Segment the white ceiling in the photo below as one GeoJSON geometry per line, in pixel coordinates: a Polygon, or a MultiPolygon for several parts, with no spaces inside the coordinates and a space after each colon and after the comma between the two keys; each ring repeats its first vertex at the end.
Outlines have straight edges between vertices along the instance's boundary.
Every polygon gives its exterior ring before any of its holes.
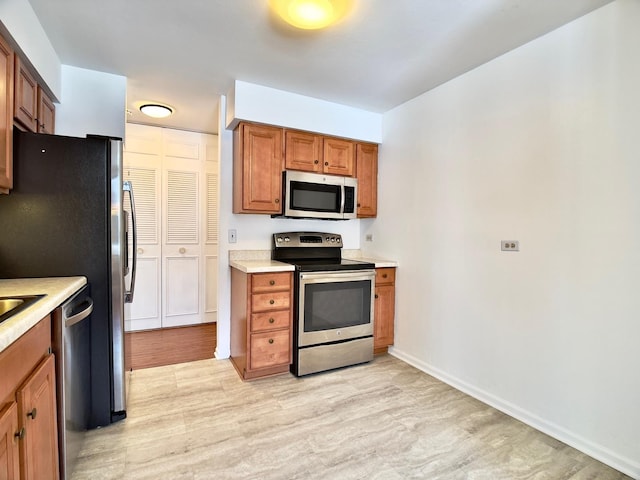
{"type": "Polygon", "coordinates": [[[149,123],[136,109],[135,102],[149,100],[167,103],[177,108],[174,117],[154,124],[206,132],[217,132],[217,95],[227,93],[236,79],[322,99],[376,112],[384,112],[406,101],[613,0],[356,0],[352,13],[339,24],[324,31],[299,31],[284,26],[270,14],[266,0],[29,0],[63,64],[127,76],[128,109],[132,111],[129,121],[149,123]]]}

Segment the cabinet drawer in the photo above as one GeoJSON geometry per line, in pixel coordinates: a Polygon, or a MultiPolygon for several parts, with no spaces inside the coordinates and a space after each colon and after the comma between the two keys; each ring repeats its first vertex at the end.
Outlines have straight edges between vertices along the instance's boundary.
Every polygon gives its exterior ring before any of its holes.
{"type": "Polygon", "coordinates": [[[395,283],[395,268],[376,268],[376,278],[375,283],[376,285],[387,284],[391,284],[395,283]]]}
{"type": "Polygon", "coordinates": [[[263,311],[288,309],[290,306],[290,291],[282,291],[280,292],[265,293],[257,294],[253,294],[251,298],[252,313],[263,311]]]}
{"type": "Polygon", "coordinates": [[[288,272],[281,272],[277,273],[270,273],[252,274],[252,292],[256,293],[281,290],[290,288],[292,274],[288,272]]]}
{"type": "Polygon", "coordinates": [[[289,328],[290,310],[283,310],[281,311],[259,313],[251,315],[251,325],[250,329],[252,332],[276,329],[281,328],[289,328]]]}
{"type": "Polygon", "coordinates": [[[289,329],[283,329],[270,332],[251,334],[250,343],[250,369],[257,369],[290,363],[290,348],[291,342],[289,329]]]}

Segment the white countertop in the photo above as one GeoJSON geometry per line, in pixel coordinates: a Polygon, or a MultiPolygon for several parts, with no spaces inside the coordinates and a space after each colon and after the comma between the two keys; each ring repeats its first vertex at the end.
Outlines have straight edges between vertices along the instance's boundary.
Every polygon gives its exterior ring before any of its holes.
{"type": "Polygon", "coordinates": [[[87,283],[86,277],[72,277],[32,278],[16,279],[0,279],[0,297],[31,295],[46,295],[27,308],[17,313],[0,324],[0,352],[1,352],[57,307],[70,297],[87,283]]]}
{"type": "Polygon", "coordinates": [[[230,260],[230,266],[246,273],[260,273],[271,272],[294,271],[295,267],[290,264],[268,259],[262,260],[243,260],[238,259],[234,260],[230,260]]]}
{"type": "MultiPolygon", "coordinates": [[[[234,250],[229,252],[229,262],[230,266],[246,273],[257,273],[287,271],[294,271],[294,266],[287,263],[271,260],[271,250],[234,250]]],[[[358,260],[374,263],[376,268],[398,267],[398,261],[386,260],[370,256],[364,254],[359,250],[350,250],[344,249],[342,253],[343,258],[358,260]]]]}

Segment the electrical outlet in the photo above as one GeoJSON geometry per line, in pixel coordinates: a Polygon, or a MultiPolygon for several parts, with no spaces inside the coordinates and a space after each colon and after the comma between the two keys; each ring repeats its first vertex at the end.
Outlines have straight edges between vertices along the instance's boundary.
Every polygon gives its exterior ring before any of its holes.
{"type": "Polygon", "coordinates": [[[504,251],[519,251],[519,241],[515,240],[502,240],[501,243],[501,250],[504,251]]]}
{"type": "Polygon", "coordinates": [[[365,237],[365,241],[370,242],[374,241],[373,240],[373,234],[366,234],[365,237]]]}
{"type": "Polygon", "coordinates": [[[228,234],[228,242],[231,243],[236,243],[237,241],[237,233],[236,229],[229,229],[228,234]]]}

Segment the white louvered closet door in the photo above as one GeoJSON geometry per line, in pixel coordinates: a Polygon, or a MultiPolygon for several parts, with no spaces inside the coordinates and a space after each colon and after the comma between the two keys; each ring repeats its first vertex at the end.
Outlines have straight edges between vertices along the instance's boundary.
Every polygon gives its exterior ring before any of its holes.
{"type": "MultiPolygon", "coordinates": [[[[131,181],[135,197],[138,242],[137,249],[137,266],[136,283],[133,303],[125,305],[125,331],[160,328],[162,324],[161,297],[161,237],[160,233],[161,219],[160,212],[161,174],[160,137],[158,130],[144,131],[144,135],[140,136],[128,132],[124,155],[124,180],[131,181]]],[[[125,210],[130,213],[129,196],[125,196],[125,210]]],[[[129,237],[129,258],[132,258],[132,236],[129,237]]],[[[129,284],[130,278],[126,277],[126,284],[129,284]]]]}
{"type": "Polygon", "coordinates": [[[163,296],[163,314],[162,327],[169,327],[200,323],[204,321],[203,302],[201,288],[204,281],[202,274],[201,260],[202,250],[200,242],[201,217],[200,213],[202,172],[204,168],[204,153],[200,145],[200,135],[187,132],[175,132],[165,131],[163,144],[164,152],[163,192],[164,203],[162,256],[163,260],[162,290],[163,296]]]}
{"type": "Polygon", "coordinates": [[[218,219],[218,181],[217,136],[132,124],[127,124],[125,148],[125,180],[132,180],[136,201],[138,232],[138,270],[133,304],[125,306],[125,318],[127,331],[179,326],[217,321],[218,219]]]}

